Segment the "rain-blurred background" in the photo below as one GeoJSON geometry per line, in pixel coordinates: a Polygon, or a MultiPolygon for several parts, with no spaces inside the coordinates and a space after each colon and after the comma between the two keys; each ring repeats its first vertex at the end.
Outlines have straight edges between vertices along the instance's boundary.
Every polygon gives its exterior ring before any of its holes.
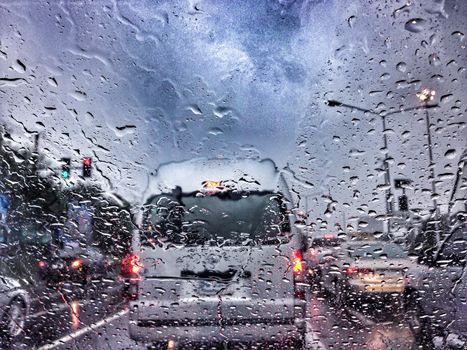
{"type": "Polygon", "coordinates": [[[93,180],[133,202],[138,200],[147,183],[148,176],[162,163],[201,157],[273,159],[286,174],[302,208],[309,211],[311,221],[342,222],[344,217],[378,214],[385,211],[384,159],[388,158],[391,177],[413,180],[408,190],[410,208],[426,212],[430,209],[432,196],[424,110],[396,113],[387,117],[384,132],[380,116],[346,108],[329,107],[325,101],[334,100],[384,113],[421,105],[415,94],[425,88],[433,89],[438,107],[429,110],[438,202],[443,205],[447,201],[460,155],[466,147],[466,61],[467,2],[463,0],[422,0],[386,1],[351,0],[163,1],[3,1],[0,6],[0,121],[9,133],[13,147],[38,150],[46,167],[53,169],[61,157],[71,157],[75,163],[83,156],[93,157],[93,180]],[[388,149],[383,147],[383,133],[387,137],[388,149]]]}

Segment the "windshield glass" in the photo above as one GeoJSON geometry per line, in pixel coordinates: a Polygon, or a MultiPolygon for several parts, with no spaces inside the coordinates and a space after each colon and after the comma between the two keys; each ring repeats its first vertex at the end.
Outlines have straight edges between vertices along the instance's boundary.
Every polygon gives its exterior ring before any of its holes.
{"type": "Polygon", "coordinates": [[[157,196],[147,208],[147,218],[144,225],[145,229],[141,236],[142,244],[170,243],[183,246],[204,245],[239,245],[262,244],[276,244],[287,241],[290,228],[284,205],[279,195],[270,193],[262,194],[242,194],[229,191],[211,195],[205,195],[201,193],[184,194],[176,198],[166,195],[157,196]]]}
{"type": "Polygon", "coordinates": [[[0,291],[0,349],[116,349],[144,349],[395,350],[467,349],[467,311],[465,307],[467,190],[467,0],[0,0],[0,278],[9,288],[0,291]]]}

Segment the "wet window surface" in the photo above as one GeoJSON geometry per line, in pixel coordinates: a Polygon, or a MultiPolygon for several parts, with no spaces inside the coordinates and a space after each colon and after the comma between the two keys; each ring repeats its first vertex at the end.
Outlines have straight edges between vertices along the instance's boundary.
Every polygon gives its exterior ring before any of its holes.
{"type": "Polygon", "coordinates": [[[243,194],[237,194],[229,192],[225,193],[210,194],[206,196],[200,193],[181,195],[175,200],[171,200],[163,195],[153,200],[154,205],[148,216],[148,222],[143,225],[147,228],[142,239],[170,243],[187,246],[192,246],[209,244],[230,245],[244,245],[262,243],[268,244],[279,243],[283,240],[286,233],[282,228],[288,228],[288,220],[285,216],[285,212],[281,209],[279,199],[273,194],[255,193],[243,194]]]}
{"type": "Polygon", "coordinates": [[[466,60],[467,2],[463,0],[409,0],[379,1],[355,0],[219,0],[129,1],[125,0],[67,1],[0,0],[0,349],[449,349],[467,349],[466,259],[467,249],[466,117],[467,79],[466,60]]]}

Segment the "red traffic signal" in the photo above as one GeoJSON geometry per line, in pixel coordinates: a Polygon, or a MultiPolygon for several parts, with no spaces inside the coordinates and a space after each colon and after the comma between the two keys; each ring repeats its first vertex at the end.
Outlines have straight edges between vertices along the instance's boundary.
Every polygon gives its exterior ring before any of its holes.
{"type": "Polygon", "coordinates": [[[82,162],[83,168],[83,176],[84,178],[89,177],[91,177],[92,161],[93,160],[89,157],[85,157],[87,158],[83,158],[82,162]]]}

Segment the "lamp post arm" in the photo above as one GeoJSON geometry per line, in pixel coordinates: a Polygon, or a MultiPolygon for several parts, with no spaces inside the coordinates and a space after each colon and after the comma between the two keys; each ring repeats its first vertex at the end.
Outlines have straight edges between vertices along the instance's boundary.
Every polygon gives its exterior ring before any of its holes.
{"type": "Polygon", "coordinates": [[[424,109],[424,110],[437,107],[440,106],[437,104],[433,104],[435,105],[426,105],[416,106],[405,109],[398,110],[394,111],[384,114],[384,116],[389,116],[395,114],[416,110],[424,109]]]}
{"type": "Polygon", "coordinates": [[[340,102],[341,101],[331,100],[327,100],[326,103],[329,107],[344,107],[353,109],[364,112],[373,114],[379,116],[380,114],[372,110],[356,106],[340,102]]]}

